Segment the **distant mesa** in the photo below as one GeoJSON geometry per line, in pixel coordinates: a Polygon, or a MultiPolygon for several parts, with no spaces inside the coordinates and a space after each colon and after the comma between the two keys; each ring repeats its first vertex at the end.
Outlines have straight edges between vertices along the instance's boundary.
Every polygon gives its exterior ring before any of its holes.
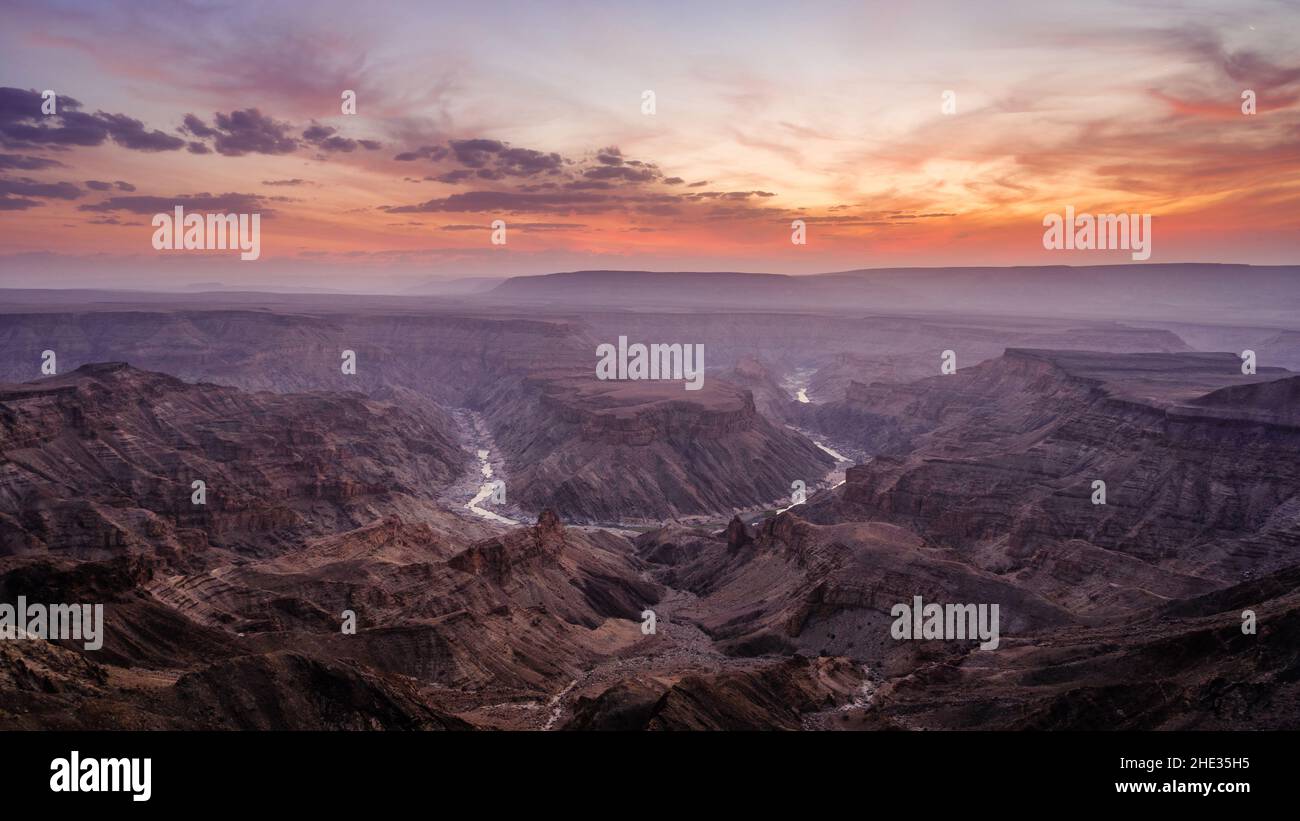
{"type": "Polygon", "coordinates": [[[630,271],[593,270],[511,277],[480,296],[484,300],[501,303],[634,309],[668,308],[691,311],[812,309],[839,312],[949,311],[957,307],[966,315],[1002,316],[1024,314],[1042,317],[1163,318],[1172,321],[1270,321],[1285,326],[1300,309],[1300,266],[1259,266],[1207,263],[1173,263],[1088,266],[1054,266],[907,268],[866,269],[801,276],[762,273],[630,271]]]}

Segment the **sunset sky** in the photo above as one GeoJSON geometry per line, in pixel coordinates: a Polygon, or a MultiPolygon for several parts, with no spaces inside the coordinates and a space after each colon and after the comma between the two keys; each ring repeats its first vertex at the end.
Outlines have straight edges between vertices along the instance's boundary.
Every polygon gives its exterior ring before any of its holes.
{"type": "Polygon", "coordinates": [[[1044,251],[1042,216],[1065,210],[1153,214],[1153,263],[1193,261],[1300,264],[1300,9],[1295,2],[1012,3],[677,3],[280,3],[0,2],[0,285],[186,288],[211,281],[234,287],[398,292],[426,281],[595,268],[807,273],[890,266],[1128,263],[1127,252],[1044,251]],[[175,206],[263,214],[260,260],[243,262],[229,252],[155,252],[150,218],[175,206]],[[41,115],[41,90],[58,94],[59,114],[41,115]],[[489,224],[506,220],[508,244],[492,246],[489,224]],[[807,221],[807,245],[790,243],[793,219],[807,221]],[[357,114],[339,111],[344,89],[356,90],[357,114]],[[1258,114],[1243,115],[1241,94],[1255,91],[1258,114]],[[941,113],[944,91],[955,92],[956,114],[941,113]],[[641,111],[646,90],[655,92],[655,114],[641,111]]]}

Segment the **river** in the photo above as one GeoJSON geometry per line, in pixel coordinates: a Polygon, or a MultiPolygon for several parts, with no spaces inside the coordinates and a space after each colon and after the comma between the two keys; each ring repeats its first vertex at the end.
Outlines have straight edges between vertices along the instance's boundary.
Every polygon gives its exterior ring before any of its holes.
{"type": "MultiPolygon", "coordinates": [[[[518,526],[531,524],[525,513],[509,505],[509,485],[505,485],[507,504],[494,510],[490,501],[497,487],[497,477],[504,465],[497,455],[496,447],[486,423],[479,412],[459,407],[451,412],[460,427],[463,444],[476,455],[478,466],[477,478],[462,479],[450,492],[451,498],[463,498],[472,493],[472,497],[462,505],[475,516],[501,525],[518,526]]],[[[844,483],[846,469],[869,458],[862,454],[853,454],[854,449],[807,430],[791,425],[785,426],[799,433],[836,461],[834,467],[819,481],[810,482],[807,495],[811,496],[818,490],[834,489],[844,483]]],[[[810,403],[808,388],[812,369],[802,369],[795,371],[782,382],[782,387],[801,403],[810,403]]],[[[602,523],[588,526],[574,525],[585,530],[602,529],[633,537],[645,529],[644,523],[602,523]]],[[[752,525],[758,524],[773,507],[762,506],[743,512],[741,517],[752,525]]],[[[775,515],[791,509],[807,501],[775,508],[775,515]]]]}

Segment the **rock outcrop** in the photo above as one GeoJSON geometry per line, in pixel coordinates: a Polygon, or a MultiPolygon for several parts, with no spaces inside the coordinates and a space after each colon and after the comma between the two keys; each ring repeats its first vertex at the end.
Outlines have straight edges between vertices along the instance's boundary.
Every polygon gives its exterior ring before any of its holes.
{"type": "Polygon", "coordinates": [[[250,393],[209,384],[192,384],[118,363],[85,366],[65,375],[22,385],[0,386],[0,555],[48,552],[81,558],[105,558],[125,552],[163,553],[180,562],[209,547],[259,554],[304,536],[350,529],[386,512],[411,511],[432,504],[441,489],[468,467],[469,459],[448,430],[449,421],[436,413],[424,414],[355,394],[290,394],[250,393]],[[201,503],[196,503],[197,482],[203,482],[201,503]]]}
{"type": "Polygon", "coordinates": [[[1300,540],[1300,430],[1278,413],[1294,382],[1285,371],[1262,369],[1254,376],[1241,375],[1239,358],[1228,354],[1100,354],[1081,352],[1010,351],[1000,360],[882,393],[874,406],[909,431],[906,452],[850,469],[841,489],[809,505],[804,515],[818,522],[873,519],[896,523],[957,551],[971,564],[1009,576],[1080,612],[1122,609],[1195,593],[1292,563],[1300,540]],[[1100,501],[1098,481],[1104,482],[1105,504],[1100,501]]]}
{"type": "Polygon", "coordinates": [[[826,474],[835,462],[801,434],[775,425],[756,412],[751,393],[715,379],[706,379],[702,391],[685,391],[682,382],[600,382],[590,374],[565,373],[531,377],[521,386],[503,386],[488,398],[489,416],[496,441],[506,453],[514,500],[531,509],[553,508],[570,520],[595,523],[630,522],[658,523],[668,518],[728,514],[738,508],[759,507],[788,494],[791,481],[800,477],[813,484],[826,474]]]}

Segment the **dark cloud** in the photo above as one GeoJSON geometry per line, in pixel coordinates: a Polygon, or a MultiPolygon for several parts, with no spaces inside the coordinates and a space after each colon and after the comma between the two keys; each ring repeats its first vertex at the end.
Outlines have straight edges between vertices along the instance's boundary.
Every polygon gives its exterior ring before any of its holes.
{"type": "Polygon", "coordinates": [[[195,141],[188,142],[188,149],[189,153],[201,155],[211,153],[211,152],[207,145],[201,142],[195,141]]]}
{"type": "Polygon", "coordinates": [[[92,190],[101,191],[111,190],[113,188],[113,184],[109,182],[93,180],[86,180],[84,184],[92,190]]]}
{"type": "Polygon", "coordinates": [[[108,128],[94,116],[80,112],[70,111],[60,115],[51,115],[48,119],[49,125],[22,121],[0,122],[0,138],[9,146],[43,145],[92,147],[103,144],[108,139],[108,128]]]}
{"type": "Polygon", "coordinates": [[[569,182],[564,185],[565,190],[610,190],[615,187],[612,182],[597,180],[583,179],[569,182]]]}
{"type": "Polygon", "coordinates": [[[302,139],[328,152],[353,152],[362,142],[337,135],[337,129],[314,123],[302,132],[302,139]]]}
{"type": "Polygon", "coordinates": [[[539,174],[556,174],[563,168],[563,158],[557,153],[544,153],[536,150],[517,148],[510,148],[497,153],[497,170],[509,176],[533,176],[539,174]]]}
{"type": "Polygon", "coordinates": [[[65,112],[78,111],[82,106],[81,101],[66,95],[56,95],[56,115],[43,115],[42,110],[43,99],[41,94],[32,89],[27,90],[10,87],[0,87],[0,123],[28,119],[36,120],[50,116],[57,116],[65,112]]]}
{"type": "Polygon", "coordinates": [[[177,150],[185,145],[185,140],[158,130],[147,131],[142,122],[121,114],[107,114],[100,112],[96,115],[105,124],[113,140],[124,147],[136,150],[152,152],[177,150]]]}
{"type": "Polygon", "coordinates": [[[20,145],[99,146],[109,139],[125,148],[150,152],[176,150],[184,146],[184,140],[157,130],[147,130],[142,122],[123,114],[114,114],[101,111],[91,114],[80,111],[81,103],[73,97],[57,96],[57,113],[48,116],[41,113],[42,97],[37,91],[0,86],[0,144],[20,145]]]}
{"type": "Polygon", "coordinates": [[[136,189],[135,185],[119,180],[114,183],[118,190],[129,192],[134,192],[136,189]]]}
{"type": "Polygon", "coordinates": [[[180,131],[202,139],[211,138],[217,136],[217,131],[209,127],[199,118],[191,113],[187,113],[183,119],[183,125],[180,131]]]}
{"type": "Polygon", "coordinates": [[[336,129],[332,127],[324,126],[315,123],[302,132],[302,137],[309,142],[318,143],[336,133],[336,129]]]}
{"type": "Polygon", "coordinates": [[[338,136],[333,136],[322,141],[317,145],[327,151],[338,151],[349,152],[353,151],[357,148],[358,144],[355,140],[338,136]]]}
{"type": "Polygon", "coordinates": [[[505,149],[505,144],[496,140],[482,139],[469,139],[467,140],[451,140],[448,144],[457,161],[468,168],[484,168],[493,156],[505,149]]]}
{"type": "Polygon", "coordinates": [[[224,114],[218,112],[215,116],[216,127],[222,132],[215,139],[215,150],[223,155],[238,156],[246,153],[279,154],[289,153],[298,147],[297,141],[288,135],[290,124],[277,121],[270,117],[262,115],[258,109],[253,108],[224,114]]]}
{"type": "Polygon", "coordinates": [[[43,99],[37,91],[0,86],[0,141],[6,144],[99,145],[107,138],[107,129],[92,116],[79,111],[81,103],[72,97],[64,96],[57,98],[57,115],[44,115],[41,110],[43,99]]]}
{"type": "Polygon", "coordinates": [[[384,209],[392,213],[455,212],[507,212],[561,210],[601,206],[609,200],[607,196],[585,193],[535,194],[502,191],[476,191],[454,194],[444,198],[433,199],[417,205],[390,207],[384,209]]]}
{"type": "MultiPolygon", "coordinates": [[[[687,185],[682,177],[665,177],[656,164],[625,156],[617,146],[607,146],[576,161],[555,153],[514,147],[503,141],[480,138],[448,141],[445,161],[459,165],[423,179],[453,185],[472,183],[478,189],[409,205],[389,205],[380,209],[392,213],[462,213],[578,215],[616,212],[666,217],[682,215],[689,208],[703,215],[752,213],[760,210],[755,201],[775,196],[768,191],[698,192],[666,193],[659,184],[696,189],[708,184],[706,180],[687,185]],[[723,200],[736,204],[721,207],[723,200]]],[[[432,158],[438,154],[432,145],[395,157],[400,160],[432,158]]],[[[447,231],[476,230],[477,226],[444,226],[447,231]]],[[[568,223],[534,223],[538,225],[572,225],[568,223]]],[[[538,228],[534,230],[562,230],[557,228],[538,228]]]]}
{"type": "Polygon", "coordinates": [[[0,154],[0,169],[37,170],[62,166],[63,164],[55,160],[40,157],[11,154],[0,154]]]}
{"type": "Polygon", "coordinates": [[[170,197],[138,195],[111,197],[99,203],[80,206],[79,210],[102,213],[119,211],[136,214],[147,215],[173,211],[176,206],[181,206],[187,211],[219,212],[234,212],[245,213],[259,211],[265,216],[270,213],[263,205],[264,198],[254,194],[236,193],[218,194],[200,193],[170,197]]]}
{"type": "Polygon", "coordinates": [[[394,156],[393,160],[406,162],[422,159],[428,159],[436,162],[442,160],[447,157],[449,153],[448,149],[442,146],[423,146],[413,151],[403,152],[394,156]]]}
{"type": "MultiPolygon", "coordinates": [[[[203,120],[192,114],[185,114],[183,132],[204,139],[213,138],[213,145],[217,153],[227,156],[240,156],[251,153],[273,155],[290,153],[299,147],[299,141],[290,134],[292,127],[288,124],[264,115],[256,108],[231,111],[227,114],[218,112],[214,115],[215,127],[209,127],[203,120]]],[[[205,147],[199,151],[191,141],[190,147],[191,153],[207,153],[205,143],[196,143],[205,147]]]]}
{"type": "Polygon", "coordinates": [[[426,158],[436,161],[450,157],[462,166],[427,178],[434,181],[456,184],[475,179],[490,181],[499,181],[511,177],[531,177],[539,175],[554,175],[561,172],[565,164],[564,158],[558,153],[511,147],[498,141],[477,139],[449,142],[450,149],[427,146],[417,151],[398,154],[394,159],[404,161],[426,158]]]}
{"type": "Polygon", "coordinates": [[[592,180],[620,180],[628,182],[647,182],[656,178],[657,174],[654,170],[648,167],[639,168],[628,165],[613,166],[609,165],[605,165],[588,169],[582,174],[586,178],[592,180]]]}
{"type": "Polygon", "coordinates": [[[433,177],[426,177],[427,180],[453,184],[457,184],[463,182],[476,176],[476,172],[468,169],[455,169],[433,177]]]}
{"type": "Polygon", "coordinates": [[[485,139],[470,139],[466,140],[451,140],[448,144],[452,158],[464,168],[477,170],[480,179],[499,180],[508,177],[528,177],[544,174],[558,174],[566,163],[559,153],[512,147],[500,141],[485,139]]]}
{"type": "Polygon", "coordinates": [[[262,185],[273,186],[297,186],[306,184],[305,180],[298,178],[292,178],[294,179],[276,180],[262,180],[262,185]]]}
{"type": "Polygon", "coordinates": [[[27,178],[18,178],[14,179],[0,179],[0,195],[12,194],[27,197],[36,197],[69,200],[79,198],[83,193],[76,185],[67,182],[51,183],[43,183],[27,178]]]}
{"type": "Polygon", "coordinates": [[[0,196],[0,211],[15,210],[24,210],[39,206],[43,203],[37,201],[20,198],[12,198],[0,196]]]}

